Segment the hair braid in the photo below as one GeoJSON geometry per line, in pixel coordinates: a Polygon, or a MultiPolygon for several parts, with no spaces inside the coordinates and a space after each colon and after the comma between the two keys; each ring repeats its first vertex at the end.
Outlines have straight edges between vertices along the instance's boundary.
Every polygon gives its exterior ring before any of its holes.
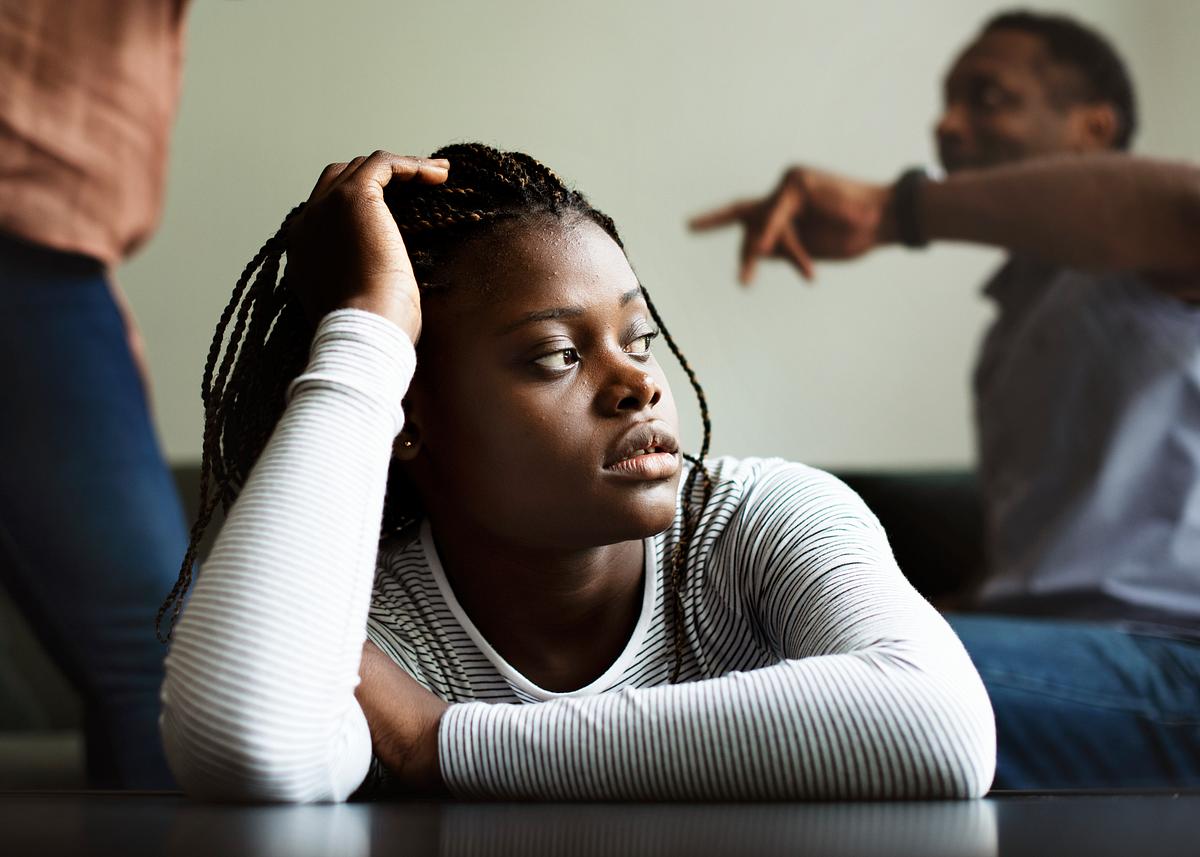
{"type": "Polygon", "coordinates": [[[670,350],[684,371],[696,396],[701,415],[703,433],[700,451],[697,456],[683,455],[694,465],[686,478],[682,493],[683,518],[681,538],[673,545],[670,562],[670,575],[671,595],[670,610],[675,658],[670,679],[671,683],[677,682],[681,673],[684,643],[683,610],[682,592],[687,555],[700,522],[700,518],[711,497],[713,484],[704,464],[709,451],[711,436],[711,421],[706,397],[694,371],[666,327],[647,290],[642,286],[642,294],[648,308],[670,350]],[[694,509],[695,485],[698,478],[703,482],[699,509],[694,509]]]}
{"type": "MultiPolygon", "coordinates": [[[[191,582],[199,545],[219,503],[227,512],[284,411],[287,386],[303,370],[314,330],[287,286],[287,273],[279,274],[289,231],[303,205],[293,208],[281,226],[244,269],[219,320],[206,361],[201,386],[205,422],[202,446],[199,509],[176,583],[156,616],[156,630],[162,642],[169,640],[191,582]],[[161,627],[167,611],[172,611],[165,635],[161,627]]],[[[584,195],[566,185],[552,170],[524,153],[499,151],[479,143],[462,143],[444,147],[430,157],[450,159],[453,168],[447,181],[437,187],[398,182],[386,186],[384,197],[403,237],[421,293],[442,288],[437,272],[467,243],[503,223],[579,217],[597,223],[621,248],[625,248],[612,219],[592,206],[584,195]]],[[[684,455],[693,465],[682,490],[683,528],[670,556],[671,618],[675,659],[670,681],[678,681],[682,670],[685,637],[682,589],[688,551],[713,487],[703,463],[709,449],[711,426],[706,397],[693,371],[643,288],[648,309],[696,393],[704,429],[699,456],[684,455]]],[[[402,529],[422,517],[421,503],[399,467],[391,467],[383,512],[382,535],[402,529]]]]}
{"type": "Polygon", "coordinates": [[[189,541],[177,580],[156,614],[155,629],[160,643],[168,641],[181,611],[186,593],[190,587],[199,544],[219,502],[227,510],[237,493],[231,486],[222,452],[228,385],[226,380],[234,366],[239,370],[253,362],[245,358],[245,351],[255,351],[255,339],[246,338],[246,348],[241,348],[250,312],[257,307],[259,296],[274,286],[288,230],[303,205],[292,209],[274,236],[268,240],[245,268],[235,287],[231,300],[222,313],[211,343],[202,378],[201,392],[205,421],[202,443],[198,512],[190,532],[189,541]],[[162,628],[163,618],[168,610],[172,612],[164,635],[162,628]],[[226,344],[225,334],[232,320],[235,324],[226,344]]]}

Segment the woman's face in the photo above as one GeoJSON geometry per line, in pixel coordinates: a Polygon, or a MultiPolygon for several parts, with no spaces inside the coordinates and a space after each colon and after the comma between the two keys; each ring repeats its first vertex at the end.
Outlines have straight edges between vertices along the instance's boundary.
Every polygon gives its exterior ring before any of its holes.
{"type": "Polygon", "coordinates": [[[446,273],[450,288],[423,301],[424,327],[420,343],[417,374],[407,398],[406,417],[417,446],[406,469],[435,523],[445,516],[457,518],[455,529],[480,530],[506,543],[537,549],[577,549],[646,537],[666,529],[673,520],[680,467],[677,411],[663,372],[651,349],[657,330],[624,253],[597,224],[582,220],[504,226],[493,236],[468,246],[446,273]]]}

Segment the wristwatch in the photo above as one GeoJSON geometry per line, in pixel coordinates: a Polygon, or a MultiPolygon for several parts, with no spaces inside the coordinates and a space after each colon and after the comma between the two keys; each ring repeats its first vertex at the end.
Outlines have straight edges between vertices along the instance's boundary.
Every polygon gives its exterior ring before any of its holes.
{"type": "Polygon", "coordinates": [[[922,248],[928,245],[928,241],[917,214],[918,197],[922,188],[930,178],[924,168],[914,167],[904,171],[892,186],[892,202],[898,239],[904,246],[912,248],[922,248]]]}

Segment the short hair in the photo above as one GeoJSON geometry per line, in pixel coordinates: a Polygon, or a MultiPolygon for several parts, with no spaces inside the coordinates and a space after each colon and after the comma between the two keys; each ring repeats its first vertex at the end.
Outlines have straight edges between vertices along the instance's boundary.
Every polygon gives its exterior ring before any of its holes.
{"type": "Polygon", "coordinates": [[[1041,37],[1050,56],[1057,62],[1071,67],[1079,72],[1083,87],[1082,91],[1060,94],[1069,103],[1109,103],[1115,110],[1119,121],[1113,143],[1116,148],[1125,150],[1129,148],[1137,126],[1137,108],[1133,84],[1126,64],[1109,40],[1095,30],[1065,15],[1038,13],[1026,10],[1013,10],[1001,13],[989,20],[981,31],[985,34],[999,30],[1014,30],[1041,37]]]}

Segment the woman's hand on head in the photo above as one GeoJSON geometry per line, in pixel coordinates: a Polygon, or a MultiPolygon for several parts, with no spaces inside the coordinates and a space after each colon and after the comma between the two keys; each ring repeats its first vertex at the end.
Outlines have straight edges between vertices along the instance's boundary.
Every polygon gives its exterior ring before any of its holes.
{"type": "Polygon", "coordinates": [[[378,151],[371,155],[358,157],[347,163],[329,164],[322,173],[288,235],[288,281],[314,322],[337,308],[355,308],[373,312],[395,322],[416,342],[422,329],[419,292],[403,240],[384,199],[384,187],[393,181],[414,181],[438,185],[448,178],[449,161],[405,156],[378,151]]]}

